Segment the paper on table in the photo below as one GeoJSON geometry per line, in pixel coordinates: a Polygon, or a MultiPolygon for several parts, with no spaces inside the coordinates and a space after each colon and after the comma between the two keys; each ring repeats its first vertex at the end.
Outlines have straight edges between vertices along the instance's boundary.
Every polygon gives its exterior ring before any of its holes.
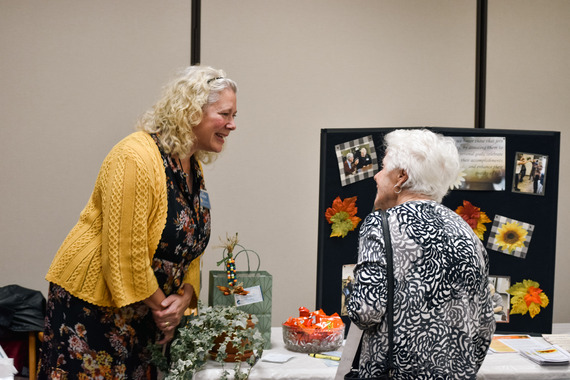
{"type": "Polygon", "coordinates": [[[561,347],[567,351],[570,351],[570,334],[542,334],[543,338],[550,343],[554,345],[557,345],[561,347]]]}
{"type": "Polygon", "coordinates": [[[284,354],[266,354],[268,355],[263,355],[261,360],[267,362],[280,363],[284,363],[288,361],[294,357],[295,356],[284,354]]]}
{"type": "Polygon", "coordinates": [[[493,338],[490,345],[489,350],[490,352],[495,353],[510,353],[515,352],[517,351],[513,349],[500,341],[498,340],[500,339],[493,338]]]}
{"type": "Polygon", "coordinates": [[[490,346],[490,351],[497,353],[509,353],[516,352],[516,349],[513,348],[506,344],[501,340],[506,339],[530,339],[530,335],[495,335],[492,339],[490,346]]]}
{"type": "Polygon", "coordinates": [[[518,352],[522,350],[527,350],[538,349],[543,348],[549,346],[544,340],[535,339],[528,335],[510,335],[508,336],[502,336],[498,337],[498,341],[508,346],[518,352]]]}
{"type": "Polygon", "coordinates": [[[567,351],[556,345],[552,345],[541,349],[525,350],[521,350],[520,354],[525,357],[541,365],[568,365],[570,362],[570,355],[567,351]]]}

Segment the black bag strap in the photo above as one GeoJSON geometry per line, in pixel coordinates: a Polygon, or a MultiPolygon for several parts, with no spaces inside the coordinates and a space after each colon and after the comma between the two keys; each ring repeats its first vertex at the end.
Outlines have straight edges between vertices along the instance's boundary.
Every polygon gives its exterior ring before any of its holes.
{"type": "Polygon", "coordinates": [[[393,254],[390,235],[389,225],[387,220],[388,216],[384,210],[381,210],[384,239],[386,251],[387,273],[387,288],[388,292],[387,299],[387,311],[388,317],[387,321],[388,327],[388,337],[389,343],[387,355],[389,376],[391,377],[394,368],[393,357],[393,342],[394,328],[393,323],[394,315],[394,285],[393,262],[393,254]]]}
{"type": "MultiPolygon", "coordinates": [[[[387,219],[388,215],[384,210],[380,210],[382,219],[382,223],[383,233],[386,251],[387,273],[386,277],[387,281],[387,308],[388,340],[389,342],[387,356],[389,377],[391,378],[394,367],[393,358],[393,334],[394,336],[393,317],[394,291],[393,258],[393,254],[390,235],[389,227],[387,219]]],[[[357,369],[359,365],[362,343],[362,338],[365,334],[362,334],[360,342],[353,360],[352,367],[353,369],[357,369]]]]}

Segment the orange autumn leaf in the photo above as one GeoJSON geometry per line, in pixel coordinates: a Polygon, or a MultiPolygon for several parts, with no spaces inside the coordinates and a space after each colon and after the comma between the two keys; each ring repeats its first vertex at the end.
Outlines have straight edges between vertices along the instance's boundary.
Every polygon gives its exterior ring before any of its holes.
{"type": "Polygon", "coordinates": [[[230,289],[227,287],[219,286],[218,284],[217,288],[225,295],[230,295],[231,293],[230,289]]]}
{"type": "Polygon", "coordinates": [[[511,301],[512,308],[511,308],[510,314],[519,314],[523,315],[528,312],[533,319],[540,312],[541,308],[547,307],[549,303],[549,299],[539,287],[539,283],[531,280],[524,280],[521,282],[517,282],[508,289],[507,293],[512,294],[511,301]]]}
{"type": "Polygon", "coordinates": [[[346,198],[343,202],[338,195],[333,202],[332,207],[327,209],[325,215],[329,223],[332,223],[331,218],[337,213],[342,211],[347,212],[350,216],[354,216],[357,212],[357,208],[355,204],[357,197],[346,198]]]}
{"type": "Polygon", "coordinates": [[[356,214],[358,209],[356,205],[357,196],[342,200],[338,196],[333,202],[332,207],[328,208],[325,213],[326,220],[332,225],[331,237],[336,236],[345,237],[348,232],[354,230],[361,220],[356,214]]]}
{"type": "Polygon", "coordinates": [[[483,236],[487,228],[483,223],[488,223],[492,221],[487,217],[486,213],[480,210],[480,208],[473,205],[468,201],[464,200],[463,202],[463,206],[459,206],[455,211],[463,218],[481,240],[485,239],[483,236]]]}
{"type": "Polygon", "coordinates": [[[225,295],[235,294],[240,295],[245,295],[249,294],[249,291],[246,291],[241,285],[234,287],[229,287],[219,286],[218,284],[217,288],[225,295]]]}
{"type": "Polygon", "coordinates": [[[541,299],[540,294],[542,291],[542,289],[533,287],[534,286],[529,286],[527,292],[528,293],[524,295],[524,297],[527,307],[529,307],[531,303],[541,304],[541,299]]]}
{"type": "Polygon", "coordinates": [[[244,286],[238,286],[233,289],[233,294],[244,295],[250,294],[249,293],[249,291],[247,291],[242,287],[244,286]]]}

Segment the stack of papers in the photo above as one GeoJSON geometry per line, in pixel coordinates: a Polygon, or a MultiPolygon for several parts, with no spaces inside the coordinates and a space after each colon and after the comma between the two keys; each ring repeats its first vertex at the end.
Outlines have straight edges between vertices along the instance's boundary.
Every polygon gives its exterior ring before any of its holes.
{"type": "Polygon", "coordinates": [[[556,345],[566,350],[566,351],[570,351],[570,334],[542,334],[543,338],[548,342],[553,345],[556,345]]]}
{"type": "Polygon", "coordinates": [[[565,350],[555,345],[553,345],[548,347],[539,349],[521,350],[520,353],[523,356],[541,365],[566,365],[570,364],[570,354],[565,350]]]}
{"type": "Polygon", "coordinates": [[[530,335],[495,335],[492,340],[490,347],[490,351],[497,353],[511,353],[518,352],[525,349],[533,349],[544,348],[548,346],[548,344],[542,340],[533,339],[530,335]]]}
{"type": "Polygon", "coordinates": [[[541,338],[534,338],[529,335],[495,335],[492,340],[490,347],[490,351],[496,353],[518,353],[538,364],[543,365],[566,365],[570,364],[570,353],[563,348],[555,344],[550,344],[541,338]]]}

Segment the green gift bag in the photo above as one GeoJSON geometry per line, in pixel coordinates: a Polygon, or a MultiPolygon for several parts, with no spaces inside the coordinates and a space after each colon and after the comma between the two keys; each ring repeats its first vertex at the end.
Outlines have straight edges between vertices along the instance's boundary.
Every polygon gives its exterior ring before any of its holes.
{"type": "MultiPolygon", "coordinates": [[[[253,251],[244,248],[236,244],[239,247],[243,249],[233,256],[235,260],[241,253],[245,253],[247,258],[247,271],[236,271],[237,284],[250,291],[248,295],[243,297],[238,295],[226,295],[216,287],[228,287],[228,272],[219,270],[209,271],[209,283],[208,304],[211,306],[219,305],[226,306],[230,306],[234,305],[245,312],[256,315],[259,321],[256,326],[265,339],[265,349],[271,348],[271,320],[272,298],[272,275],[266,271],[259,270],[260,264],[259,255],[253,251]],[[250,266],[249,253],[254,253],[257,257],[258,265],[256,270],[251,270],[250,266]]],[[[223,259],[218,265],[224,261],[223,259]]]]}

